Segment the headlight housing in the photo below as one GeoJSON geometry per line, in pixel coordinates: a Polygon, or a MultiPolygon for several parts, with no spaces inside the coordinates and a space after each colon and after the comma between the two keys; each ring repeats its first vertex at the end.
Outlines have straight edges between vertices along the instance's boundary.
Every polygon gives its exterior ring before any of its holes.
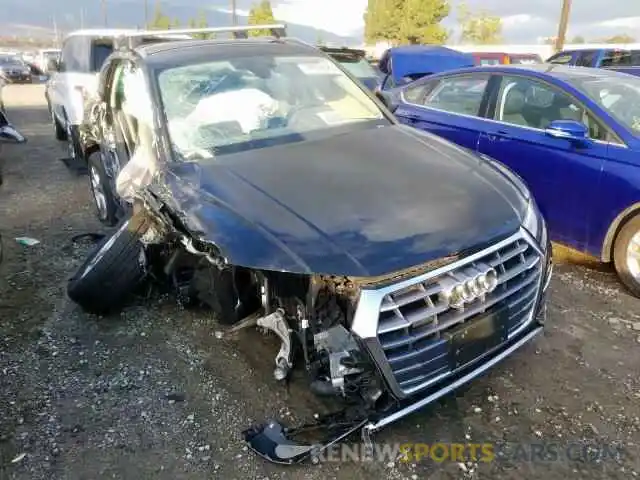
{"type": "Polygon", "coordinates": [[[523,226],[539,243],[540,247],[544,250],[547,246],[547,230],[545,222],[541,215],[533,198],[529,198],[527,208],[523,220],[523,226]]]}

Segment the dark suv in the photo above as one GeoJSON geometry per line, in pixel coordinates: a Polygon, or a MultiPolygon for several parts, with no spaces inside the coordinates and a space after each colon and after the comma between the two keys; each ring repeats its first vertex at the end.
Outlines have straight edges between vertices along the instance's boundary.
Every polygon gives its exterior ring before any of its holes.
{"type": "MultiPolygon", "coordinates": [[[[339,407],[334,413],[315,420],[331,443],[359,429],[365,436],[421,408],[492,367],[541,332],[545,318],[545,294],[551,273],[551,250],[544,223],[525,185],[505,166],[434,136],[403,125],[361,84],[354,82],[341,66],[319,49],[275,35],[266,38],[180,41],[121,49],[108,58],[99,79],[99,97],[87,122],[91,186],[101,221],[120,224],[90,255],[68,284],[68,295],[85,310],[104,313],[114,310],[144,279],[166,277],[194,302],[210,307],[219,323],[229,325],[223,336],[251,326],[273,331],[282,345],[272,364],[275,381],[290,379],[294,367],[304,372],[294,378],[339,407]]],[[[274,462],[293,463],[318,454],[322,447],[295,443],[276,420],[248,428],[243,434],[252,450],[274,462]]]]}

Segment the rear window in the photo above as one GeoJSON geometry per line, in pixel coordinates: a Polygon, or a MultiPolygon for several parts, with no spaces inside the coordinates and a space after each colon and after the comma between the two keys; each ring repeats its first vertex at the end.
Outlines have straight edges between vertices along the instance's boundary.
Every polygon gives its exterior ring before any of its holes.
{"type": "Polygon", "coordinates": [[[374,78],[379,76],[371,64],[364,58],[360,57],[361,58],[350,56],[339,55],[337,56],[333,56],[335,60],[339,63],[348,71],[357,78],[374,78]]]}
{"type": "Polygon", "coordinates": [[[631,61],[632,57],[631,52],[627,51],[607,51],[602,61],[600,66],[605,67],[629,66],[633,63],[631,61]]]}
{"type": "Polygon", "coordinates": [[[99,72],[101,68],[108,56],[113,52],[114,48],[113,40],[107,39],[101,39],[99,40],[95,40],[92,42],[91,57],[91,72],[99,72]]]}

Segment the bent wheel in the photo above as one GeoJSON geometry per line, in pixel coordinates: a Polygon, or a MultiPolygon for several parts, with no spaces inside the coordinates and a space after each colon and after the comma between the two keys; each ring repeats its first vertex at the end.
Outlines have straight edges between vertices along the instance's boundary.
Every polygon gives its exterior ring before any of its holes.
{"type": "Polygon", "coordinates": [[[90,186],[95,205],[98,218],[104,225],[113,226],[117,223],[117,215],[118,207],[102,162],[101,152],[97,151],[90,155],[88,161],[90,186]]]}
{"type": "Polygon", "coordinates": [[[640,297],[640,216],[636,216],[625,224],[617,236],[614,246],[614,265],[621,281],[630,291],[635,296],[640,297]]]}

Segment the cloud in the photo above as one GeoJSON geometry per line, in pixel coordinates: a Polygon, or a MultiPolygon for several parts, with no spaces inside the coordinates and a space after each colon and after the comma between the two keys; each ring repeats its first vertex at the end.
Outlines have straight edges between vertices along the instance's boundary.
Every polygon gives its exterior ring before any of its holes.
{"type": "MultiPolygon", "coordinates": [[[[504,40],[510,43],[536,43],[539,38],[556,35],[561,5],[560,0],[508,0],[467,0],[468,5],[472,10],[483,9],[502,18],[504,40]]],[[[272,0],[274,15],[278,21],[299,24],[324,30],[345,36],[361,36],[364,28],[363,15],[368,0],[272,0]]],[[[596,39],[623,33],[640,38],[640,7],[640,0],[617,0],[608,2],[606,8],[602,8],[602,0],[583,0],[573,2],[569,25],[569,37],[579,35],[589,39],[596,39]]],[[[451,14],[443,23],[447,29],[457,30],[456,8],[459,0],[451,0],[452,7],[451,14]]],[[[249,0],[237,0],[240,7],[238,14],[242,16],[248,15],[249,0]]],[[[229,8],[219,4],[218,10],[225,13],[230,13],[229,8]]]]}
{"type": "Polygon", "coordinates": [[[329,31],[339,35],[347,36],[361,31],[363,27],[363,15],[367,4],[366,0],[283,0],[272,3],[274,15],[278,21],[295,23],[329,31]]]}
{"type": "MultiPolygon", "coordinates": [[[[236,8],[236,14],[240,17],[248,17],[249,15],[249,10],[242,9],[240,8],[236,8]]],[[[218,7],[220,8],[215,8],[215,10],[221,13],[229,14],[233,13],[231,9],[227,7],[218,7]]]]}
{"type": "Polygon", "coordinates": [[[604,21],[599,23],[599,26],[607,28],[622,28],[631,30],[635,30],[640,29],[640,16],[636,17],[632,17],[616,18],[609,20],[604,21]]]}

